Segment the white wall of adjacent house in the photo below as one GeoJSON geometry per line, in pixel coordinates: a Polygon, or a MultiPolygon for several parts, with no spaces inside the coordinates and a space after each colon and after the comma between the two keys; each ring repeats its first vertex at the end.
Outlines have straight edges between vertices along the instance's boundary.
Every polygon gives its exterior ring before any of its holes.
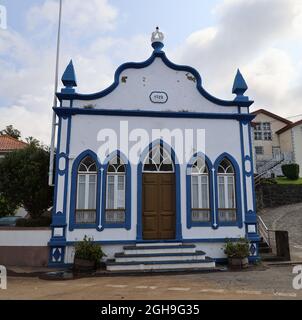
{"type": "Polygon", "coordinates": [[[294,157],[295,163],[299,164],[300,168],[300,172],[299,173],[300,177],[302,177],[302,125],[299,125],[292,128],[293,141],[294,147],[294,157]]]}
{"type": "MultiPolygon", "coordinates": [[[[267,160],[272,158],[273,156],[273,147],[278,147],[282,148],[281,143],[279,139],[279,135],[275,133],[287,125],[284,122],[277,120],[274,118],[262,113],[260,113],[254,118],[253,122],[257,123],[262,122],[260,123],[268,122],[271,124],[271,128],[272,140],[255,140],[254,138],[254,147],[263,147],[263,153],[262,155],[258,154],[255,156],[257,156],[257,160],[267,160]]],[[[285,136],[285,139],[281,142],[289,146],[290,142],[291,142],[291,137],[287,142],[287,136],[285,136]]]]}
{"type": "Polygon", "coordinates": [[[293,152],[292,133],[292,131],[290,130],[288,130],[284,132],[280,134],[279,133],[280,148],[282,153],[288,153],[293,152]]]}

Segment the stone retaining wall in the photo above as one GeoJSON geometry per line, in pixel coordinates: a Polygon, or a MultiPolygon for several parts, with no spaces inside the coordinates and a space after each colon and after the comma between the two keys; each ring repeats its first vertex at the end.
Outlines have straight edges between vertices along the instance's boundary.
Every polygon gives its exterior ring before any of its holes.
{"type": "Polygon", "coordinates": [[[264,208],[275,207],[302,202],[302,185],[289,185],[274,184],[270,185],[263,185],[256,188],[256,200],[257,210],[264,208]]]}

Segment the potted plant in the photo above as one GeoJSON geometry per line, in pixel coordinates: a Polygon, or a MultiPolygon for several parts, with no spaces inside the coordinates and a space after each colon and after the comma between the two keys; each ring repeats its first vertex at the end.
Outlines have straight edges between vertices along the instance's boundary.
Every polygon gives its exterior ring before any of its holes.
{"type": "Polygon", "coordinates": [[[85,235],[84,239],[76,244],[75,247],[74,266],[74,270],[78,272],[87,272],[92,271],[96,269],[100,266],[101,260],[105,255],[100,245],[94,243],[93,238],[90,238],[85,235]]]}
{"type": "Polygon", "coordinates": [[[248,266],[249,246],[249,242],[248,240],[244,238],[240,238],[238,241],[234,242],[227,240],[226,243],[224,253],[227,254],[229,267],[233,269],[238,269],[247,268],[248,266]]]}

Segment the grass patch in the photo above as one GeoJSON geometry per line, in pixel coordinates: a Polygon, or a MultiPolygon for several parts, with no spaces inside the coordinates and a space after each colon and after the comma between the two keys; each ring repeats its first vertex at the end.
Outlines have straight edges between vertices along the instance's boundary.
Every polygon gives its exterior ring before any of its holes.
{"type": "Polygon", "coordinates": [[[297,185],[301,184],[302,186],[302,178],[300,178],[296,180],[291,180],[285,177],[278,177],[274,179],[276,180],[278,184],[288,184],[297,185]]]}

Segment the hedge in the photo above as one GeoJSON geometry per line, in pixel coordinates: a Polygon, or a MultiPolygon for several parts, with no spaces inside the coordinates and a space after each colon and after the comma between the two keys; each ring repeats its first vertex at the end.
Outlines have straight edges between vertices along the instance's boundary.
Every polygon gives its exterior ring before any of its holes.
{"type": "Polygon", "coordinates": [[[30,219],[21,218],[16,221],[16,226],[19,227],[49,227],[51,223],[51,217],[49,216],[41,216],[43,217],[35,218],[36,219],[28,218],[30,219]]]}
{"type": "Polygon", "coordinates": [[[288,164],[282,165],[282,171],[285,177],[286,176],[288,179],[293,180],[297,180],[299,177],[299,165],[294,163],[292,164],[288,164]]]}

